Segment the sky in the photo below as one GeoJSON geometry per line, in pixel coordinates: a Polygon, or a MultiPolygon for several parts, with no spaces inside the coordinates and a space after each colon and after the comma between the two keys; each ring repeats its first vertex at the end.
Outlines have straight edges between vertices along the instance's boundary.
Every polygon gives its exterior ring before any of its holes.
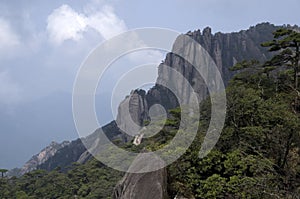
{"type": "MultiPolygon", "coordinates": [[[[74,80],[82,62],[98,44],[116,35],[128,30],[145,27],[155,27],[168,28],[184,33],[190,30],[203,29],[207,26],[211,27],[213,32],[230,32],[248,28],[262,22],[270,22],[277,25],[288,24],[300,24],[300,0],[276,1],[272,0],[254,0],[250,1],[240,0],[153,0],[149,1],[133,0],[46,0],[0,0],[0,140],[0,168],[10,168],[22,166],[32,155],[37,153],[52,141],[72,140],[78,138],[72,117],[72,92],[74,80]]],[[[110,107],[110,93],[113,76],[116,80],[124,70],[124,64],[133,65],[141,64],[145,62],[160,62],[163,58],[164,52],[150,51],[143,54],[136,54],[116,64],[114,68],[107,75],[102,91],[97,94],[97,104],[104,107],[105,112],[99,113],[103,118],[104,123],[109,121],[113,118],[105,107],[110,107]]]]}

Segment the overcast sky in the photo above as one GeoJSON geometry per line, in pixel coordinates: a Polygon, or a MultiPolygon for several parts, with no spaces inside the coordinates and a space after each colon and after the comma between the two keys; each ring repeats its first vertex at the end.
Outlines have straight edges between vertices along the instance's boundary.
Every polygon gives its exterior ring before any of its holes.
{"type": "MultiPolygon", "coordinates": [[[[39,116],[33,117],[28,109],[28,117],[21,114],[26,107],[30,107],[38,101],[45,101],[53,96],[71,95],[73,83],[80,65],[89,52],[101,42],[129,29],[144,27],[156,27],[169,28],[184,33],[190,30],[202,29],[209,25],[214,32],[230,32],[245,29],[258,23],[267,21],[278,25],[285,24],[299,24],[300,14],[300,0],[287,0],[283,1],[269,0],[254,0],[250,1],[238,0],[153,0],[149,1],[135,0],[44,0],[0,0],[0,126],[2,127],[0,145],[0,166],[9,168],[22,165],[28,158],[53,140],[60,141],[67,139],[73,139],[77,137],[73,124],[68,120],[72,117],[70,112],[67,117],[71,117],[64,123],[69,127],[64,127],[63,122],[53,130],[44,130],[31,128],[38,120],[39,116]],[[21,116],[26,117],[26,124],[19,122],[21,116]]],[[[161,61],[163,53],[152,52],[140,59],[136,57],[132,62],[141,63],[145,61],[161,61]]],[[[38,115],[46,114],[36,110],[38,115]]],[[[111,73],[117,73],[118,69],[111,73]]]]}

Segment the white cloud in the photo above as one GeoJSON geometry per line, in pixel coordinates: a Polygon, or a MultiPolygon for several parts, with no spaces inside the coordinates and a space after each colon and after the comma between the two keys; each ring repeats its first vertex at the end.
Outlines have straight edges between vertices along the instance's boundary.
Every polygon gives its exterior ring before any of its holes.
{"type": "Polygon", "coordinates": [[[123,20],[119,19],[117,15],[114,12],[113,8],[110,6],[104,6],[102,10],[100,12],[96,12],[95,14],[88,17],[87,20],[88,25],[92,28],[98,31],[104,39],[108,39],[122,32],[124,32],[127,28],[123,20]]]}
{"type": "Polygon", "coordinates": [[[87,25],[86,22],[86,18],[85,16],[74,11],[70,6],[66,5],[62,5],[62,6],[54,10],[48,17],[47,31],[48,31],[50,39],[54,44],[59,44],[63,42],[65,40],[71,39],[77,41],[82,38],[82,34],[85,30],[87,25]]]}
{"type": "Polygon", "coordinates": [[[5,104],[10,104],[18,102],[20,99],[20,94],[21,90],[18,84],[11,79],[10,75],[6,72],[0,72],[0,103],[5,104]]]}
{"type": "Polygon", "coordinates": [[[54,10],[48,17],[47,31],[48,31],[50,41],[57,45],[58,45],[67,40],[72,40],[77,41],[83,38],[83,33],[87,31],[90,28],[98,32],[104,39],[108,39],[126,30],[126,26],[123,20],[119,19],[119,18],[114,12],[113,8],[110,6],[103,6],[101,10],[96,12],[88,13],[80,13],[75,11],[68,5],[64,5],[54,10]]]}
{"type": "Polygon", "coordinates": [[[20,44],[19,38],[15,32],[13,31],[9,22],[2,18],[0,18],[0,50],[7,50],[7,48],[11,48],[16,46],[20,44]]]}

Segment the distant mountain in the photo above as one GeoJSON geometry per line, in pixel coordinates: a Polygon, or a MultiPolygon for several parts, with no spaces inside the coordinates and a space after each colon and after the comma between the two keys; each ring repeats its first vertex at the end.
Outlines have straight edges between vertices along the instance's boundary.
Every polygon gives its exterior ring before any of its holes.
{"type": "Polygon", "coordinates": [[[37,169],[38,166],[44,163],[50,158],[55,155],[58,150],[63,148],[69,145],[70,143],[69,141],[65,141],[61,143],[60,144],[53,141],[50,145],[43,149],[37,154],[33,156],[32,157],[29,161],[26,162],[22,168],[16,168],[9,171],[8,175],[11,176],[20,176],[33,170],[37,169]]]}
{"type": "MultiPolygon", "coordinates": [[[[87,151],[84,145],[83,144],[81,139],[77,139],[67,145],[58,150],[57,151],[54,155],[41,164],[40,164],[36,167],[39,169],[52,170],[58,167],[65,168],[69,166],[74,162],[84,163],[91,158],[91,156],[87,151]]],[[[114,121],[102,127],[103,132],[107,135],[109,139],[113,139],[119,136],[121,136],[121,132],[114,121]]],[[[87,137],[82,139],[84,139],[85,143],[89,143],[93,144],[93,143],[100,132],[96,130],[93,134],[87,137]]]]}

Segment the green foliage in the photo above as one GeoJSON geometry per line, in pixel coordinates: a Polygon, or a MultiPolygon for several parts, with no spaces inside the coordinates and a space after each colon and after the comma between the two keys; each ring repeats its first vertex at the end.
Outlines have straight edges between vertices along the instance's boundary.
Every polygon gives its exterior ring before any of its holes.
{"type": "Polygon", "coordinates": [[[61,172],[59,168],[49,172],[42,170],[36,170],[25,175],[19,178],[1,179],[0,186],[0,198],[7,199],[15,198],[19,199],[38,198],[57,198],[61,199],[78,198],[110,198],[112,194],[112,191],[115,185],[123,174],[103,166],[102,164],[95,160],[92,160],[83,165],[75,164],[72,169],[71,169],[65,173],[61,172]]]}
{"type": "Polygon", "coordinates": [[[255,68],[252,66],[255,66],[260,63],[256,60],[251,60],[249,61],[245,60],[243,61],[238,63],[229,69],[233,71],[240,70],[251,67],[251,68],[255,68]]]}
{"type": "Polygon", "coordinates": [[[299,196],[300,186],[300,111],[294,107],[299,91],[295,85],[294,72],[296,66],[294,60],[297,55],[297,45],[299,34],[289,30],[279,30],[274,33],[275,40],[264,44],[264,46],[270,46],[271,50],[284,49],[269,61],[262,64],[255,61],[245,61],[236,65],[231,69],[241,71],[231,81],[226,91],[227,97],[227,113],[225,127],[215,149],[202,159],[198,159],[199,144],[203,138],[205,129],[207,129],[210,111],[209,99],[202,103],[202,110],[200,131],[196,140],[184,156],[168,167],[169,177],[169,192],[172,197],[179,195],[198,198],[295,198],[299,196]],[[292,66],[293,70],[288,67],[282,67],[284,63],[287,66],[292,66]]]}
{"type": "MultiPolygon", "coordinates": [[[[299,79],[298,81],[300,74],[299,75],[300,67],[300,33],[290,29],[286,29],[282,28],[274,32],[274,40],[272,41],[266,42],[261,45],[267,48],[268,46],[270,51],[278,51],[278,54],[277,54],[271,59],[264,64],[264,66],[274,66],[278,68],[292,68],[293,70],[293,85],[290,84],[289,87],[293,88],[297,93],[299,95],[298,89],[299,85],[299,79]]],[[[295,99],[295,109],[300,109],[298,100],[299,96],[295,99]]]]}

